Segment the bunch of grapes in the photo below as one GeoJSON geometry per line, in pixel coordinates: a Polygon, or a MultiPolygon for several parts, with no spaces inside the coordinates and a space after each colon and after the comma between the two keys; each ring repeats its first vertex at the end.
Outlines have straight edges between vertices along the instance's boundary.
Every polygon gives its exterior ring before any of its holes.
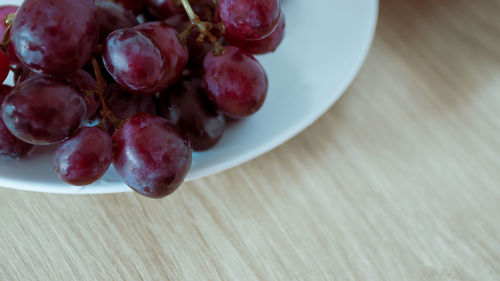
{"type": "Polygon", "coordinates": [[[126,184],[139,193],[149,197],[160,198],[170,194],[181,185],[191,165],[193,151],[202,151],[213,147],[223,135],[227,118],[236,119],[248,117],[260,109],[266,97],[268,86],[268,80],[264,69],[253,55],[273,52],[283,39],[285,23],[279,0],[37,0],[25,0],[21,6],[0,6],[0,34],[4,34],[0,47],[0,80],[4,82],[11,69],[15,75],[13,87],[2,85],[0,91],[0,155],[18,158],[26,155],[34,146],[58,144],[54,157],[54,168],[60,179],[72,185],[89,185],[102,177],[112,163],[126,184]]]}

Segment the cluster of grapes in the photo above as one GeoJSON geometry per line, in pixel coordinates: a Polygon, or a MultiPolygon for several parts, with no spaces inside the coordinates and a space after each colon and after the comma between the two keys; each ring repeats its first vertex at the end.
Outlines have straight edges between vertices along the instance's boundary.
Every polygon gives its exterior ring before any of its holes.
{"type": "Polygon", "coordinates": [[[226,116],[237,119],[249,116],[259,110],[265,100],[268,84],[266,72],[252,54],[262,54],[274,51],[282,40],[285,24],[278,0],[25,0],[21,6],[0,6],[0,34],[4,34],[0,47],[0,80],[4,81],[10,70],[15,72],[15,87],[1,85],[0,93],[0,155],[17,158],[27,154],[34,145],[58,144],[54,159],[55,170],[61,179],[72,185],[87,185],[99,180],[113,162],[118,173],[132,189],[148,197],[159,198],[170,194],[182,183],[191,165],[193,151],[201,151],[213,147],[222,136],[226,125],[226,116]]]}

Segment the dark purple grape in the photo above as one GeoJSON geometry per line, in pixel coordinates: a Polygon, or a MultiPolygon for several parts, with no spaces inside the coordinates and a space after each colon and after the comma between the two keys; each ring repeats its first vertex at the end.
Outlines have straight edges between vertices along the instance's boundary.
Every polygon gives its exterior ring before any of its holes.
{"type": "MultiPolygon", "coordinates": [[[[129,118],[137,113],[141,112],[148,113],[153,115],[156,114],[156,109],[153,96],[139,95],[132,94],[125,91],[116,83],[110,83],[106,88],[105,93],[105,97],[106,103],[114,116],[121,120],[125,120],[129,118]]],[[[110,121],[108,120],[105,122],[108,133],[114,133],[114,128],[110,121]]]]}
{"type": "Polygon", "coordinates": [[[144,1],[142,0],[115,0],[115,2],[120,3],[127,9],[132,11],[134,14],[138,14],[142,9],[144,5],[144,1]]]}
{"type": "MultiPolygon", "coordinates": [[[[24,142],[14,136],[8,129],[3,121],[2,116],[2,111],[1,106],[0,107],[0,156],[8,156],[14,158],[20,157],[26,154],[34,146],[24,142]]],[[[8,95],[12,89],[11,87],[4,85],[0,85],[0,105],[3,103],[4,98],[8,95]]]]}
{"type": "Polygon", "coordinates": [[[119,29],[108,35],[105,45],[105,49],[103,55],[104,64],[107,70],[116,82],[129,91],[139,93],[146,92],[150,94],[149,90],[155,86],[164,74],[165,64],[161,50],[155,42],[139,30],[131,29],[119,29]]]}
{"type": "Polygon", "coordinates": [[[45,145],[54,143],[63,140],[68,137],[79,128],[86,112],[86,107],[85,102],[78,90],[69,83],[44,77],[37,76],[28,79],[15,87],[12,91],[5,99],[2,108],[2,116],[5,124],[13,135],[26,142],[33,144],[45,145]]]}
{"type": "Polygon", "coordinates": [[[251,40],[253,41],[242,40],[237,38],[233,38],[229,36],[226,36],[226,40],[231,44],[241,48],[251,53],[256,54],[262,54],[269,53],[275,51],[280,44],[284,37],[285,24],[284,15],[281,15],[280,20],[277,27],[270,35],[263,39],[259,40],[251,40]]]}
{"type": "Polygon", "coordinates": [[[179,131],[172,125],[164,119],[157,116],[144,113],[138,113],[126,121],[123,126],[114,133],[112,138],[114,146],[114,150],[113,163],[118,173],[123,179],[127,185],[137,192],[143,195],[154,198],[160,198],[168,195],[177,189],[183,181],[190,167],[192,159],[190,146],[188,141],[184,139],[179,131]]]}
{"type": "MultiPolygon", "coordinates": [[[[77,71],[69,74],[64,77],[58,78],[53,78],[56,79],[66,81],[71,83],[80,90],[80,92],[84,98],[86,105],[86,114],[85,119],[88,120],[95,116],[100,107],[100,102],[95,94],[91,95],[86,95],[85,91],[86,92],[95,90],[97,86],[95,79],[87,72],[82,70],[77,71]]],[[[39,75],[31,71],[28,67],[21,72],[21,73],[17,79],[15,80],[17,85],[32,77],[39,77],[39,75]]]]}
{"type": "Polygon", "coordinates": [[[126,9],[122,4],[117,3],[106,0],[98,0],[95,2],[97,10],[97,20],[99,27],[99,42],[103,42],[106,38],[108,34],[115,30],[123,28],[127,28],[132,27],[138,24],[137,20],[134,14],[131,10],[126,9]]]}
{"type": "Polygon", "coordinates": [[[226,34],[232,37],[247,40],[260,40],[271,34],[277,26],[281,14],[280,5],[280,0],[220,0],[218,11],[221,19],[226,29],[226,34]]]}
{"type": "Polygon", "coordinates": [[[88,73],[82,70],[77,71],[72,73],[66,76],[65,75],[65,80],[74,84],[80,91],[85,97],[84,98],[86,105],[86,111],[85,120],[88,120],[95,116],[100,107],[100,103],[97,96],[95,94],[87,95],[86,92],[94,91],[97,87],[97,83],[93,77],[88,73]]]}
{"type": "Polygon", "coordinates": [[[151,114],[155,115],[155,106],[153,96],[149,96],[137,95],[129,93],[120,88],[118,84],[114,83],[110,83],[106,88],[105,93],[105,97],[106,103],[113,114],[113,115],[119,119],[124,120],[129,118],[137,113],[142,112],[151,114]]]}
{"type": "Polygon", "coordinates": [[[180,43],[177,36],[178,32],[167,24],[159,21],[149,22],[134,27],[145,34],[155,42],[159,47],[165,62],[163,75],[158,83],[146,92],[152,93],[160,91],[166,88],[176,82],[181,77],[182,73],[186,66],[189,54],[186,46],[180,43]]]}
{"type": "Polygon", "coordinates": [[[147,6],[150,13],[154,16],[160,19],[164,19],[171,15],[176,14],[183,13],[184,11],[182,5],[178,5],[174,3],[177,3],[181,4],[180,1],[174,0],[145,0],[147,6]]]}
{"type": "Polygon", "coordinates": [[[220,111],[234,118],[242,118],[253,114],[261,108],[266,97],[268,85],[268,81],[266,73],[260,63],[249,53],[235,46],[225,46],[225,53],[219,56],[215,56],[211,51],[206,57],[203,64],[204,71],[203,80],[205,89],[210,99],[220,111]]]}
{"type": "Polygon", "coordinates": [[[160,101],[161,115],[178,128],[190,142],[191,146],[194,151],[201,151],[206,150],[214,146],[220,139],[224,133],[225,125],[225,119],[223,114],[216,110],[214,106],[208,98],[203,88],[201,80],[197,78],[189,78],[181,81],[165,91],[160,97],[160,101]]]}
{"type": "Polygon", "coordinates": [[[103,176],[110,166],[112,159],[113,148],[111,138],[106,132],[96,127],[84,127],[79,130],[72,136],[60,144],[55,152],[54,163],[55,171],[62,180],[70,184],[80,186],[92,184],[103,176]]]}
{"type": "Polygon", "coordinates": [[[25,0],[16,15],[11,31],[12,43],[17,56],[23,64],[40,73],[55,75],[63,75],[80,69],[89,59],[97,42],[98,36],[98,27],[96,17],[96,9],[93,0],[25,0]]]}

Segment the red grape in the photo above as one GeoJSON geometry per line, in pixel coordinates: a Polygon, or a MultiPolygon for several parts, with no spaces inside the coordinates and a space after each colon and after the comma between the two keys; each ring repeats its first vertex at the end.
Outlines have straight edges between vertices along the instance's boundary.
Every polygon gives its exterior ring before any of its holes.
{"type": "Polygon", "coordinates": [[[280,16],[280,0],[221,0],[218,9],[221,20],[226,28],[226,32],[229,36],[245,40],[257,40],[262,39],[269,35],[277,26],[280,16]]]}
{"type": "Polygon", "coordinates": [[[129,10],[124,8],[121,4],[104,0],[98,0],[95,2],[97,10],[97,20],[99,27],[99,42],[103,42],[106,38],[108,34],[115,30],[123,28],[127,28],[132,27],[138,24],[137,20],[133,12],[129,10]]]}
{"type": "MultiPolygon", "coordinates": [[[[100,103],[96,95],[86,95],[86,92],[95,90],[97,86],[95,79],[88,73],[82,70],[77,71],[69,74],[64,77],[54,78],[55,79],[66,81],[73,84],[77,88],[79,89],[82,96],[86,96],[84,98],[86,105],[86,112],[85,119],[87,120],[92,118],[97,112],[100,107],[100,103]]],[[[29,68],[25,68],[21,73],[17,79],[15,79],[17,85],[32,77],[39,77],[39,75],[33,72],[29,68]]]]}
{"type": "Polygon", "coordinates": [[[94,78],[88,73],[82,70],[77,71],[72,73],[66,76],[65,75],[65,80],[74,84],[81,92],[81,94],[87,96],[84,99],[86,103],[86,112],[85,119],[87,120],[92,118],[96,114],[100,107],[100,102],[95,94],[90,95],[86,95],[85,91],[86,92],[93,91],[97,88],[97,84],[94,78]]]}
{"type": "Polygon", "coordinates": [[[153,88],[164,74],[165,64],[161,50],[155,42],[140,31],[133,29],[120,29],[111,33],[107,38],[103,57],[104,65],[114,80],[127,90],[139,93],[148,91],[153,88]]]}
{"type": "Polygon", "coordinates": [[[75,88],[66,82],[37,76],[35,76],[16,86],[9,95],[5,98],[2,108],[2,116],[5,124],[13,135],[28,143],[41,145],[50,144],[63,140],[79,128],[86,111],[86,106],[80,92],[75,88]]]}
{"type": "Polygon", "coordinates": [[[240,118],[248,116],[259,110],[263,103],[266,97],[268,85],[268,81],[266,73],[260,63],[249,53],[235,46],[225,46],[225,53],[219,56],[215,56],[211,51],[206,57],[203,64],[204,72],[203,76],[204,86],[209,97],[219,110],[232,117],[236,118],[240,118]]]}
{"type": "Polygon", "coordinates": [[[8,74],[10,70],[10,65],[8,55],[4,52],[0,50],[0,83],[3,83],[8,75],[8,74]]]}
{"type": "MultiPolygon", "coordinates": [[[[8,156],[13,158],[20,157],[26,154],[33,146],[33,145],[24,142],[14,136],[8,129],[3,121],[2,116],[2,110],[0,106],[0,156],[8,156]]],[[[10,86],[0,85],[0,105],[2,104],[5,97],[12,89],[10,86]]]]}
{"type": "Polygon", "coordinates": [[[54,166],[56,172],[62,180],[70,184],[79,186],[88,185],[98,180],[108,169],[111,163],[113,148],[111,138],[106,132],[96,127],[85,127],[77,131],[75,135],[71,136],[70,138],[59,144],[54,157],[54,166]]]}
{"type": "MultiPolygon", "coordinates": [[[[142,112],[152,114],[156,114],[156,108],[154,102],[153,96],[139,95],[132,94],[125,91],[116,83],[111,83],[106,87],[105,94],[106,103],[114,116],[121,120],[125,120],[129,118],[137,113],[142,112]]],[[[107,130],[110,134],[114,132],[114,128],[112,124],[108,119],[105,122],[107,130]]]]}
{"type": "Polygon", "coordinates": [[[188,141],[184,139],[176,128],[164,119],[159,117],[144,113],[138,113],[126,121],[121,128],[116,131],[112,137],[114,149],[113,163],[118,173],[123,179],[127,185],[137,192],[143,195],[154,198],[160,198],[168,195],[178,188],[183,181],[190,167],[192,159],[190,146],[188,141]]]}
{"type": "Polygon", "coordinates": [[[177,31],[164,22],[156,21],[152,22],[148,22],[134,27],[145,34],[157,44],[162,52],[163,57],[165,62],[164,67],[164,73],[159,82],[153,87],[146,92],[152,93],[160,91],[166,88],[176,82],[181,77],[182,73],[185,68],[188,61],[188,56],[189,56],[187,47],[179,42],[177,35],[178,35],[177,31]]]}
{"type": "Polygon", "coordinates": [[[233,38],[230,36],[225,37],[227,41],[231,44],[239,47],[251,53],[256,54],[263,54],[275,51],[280,44],[283,39],[284,35],[285,25],[284,15],[281,15],[280,20],[277,27],[270,35],[263,39],[257,40],[250,40],[252,41],[237,39],[239,38],[233,38]]]}
{"type": "Polygon", "coordinates": [[[203,88],[201,80],[197,78],[189,78],[181,81],[165,91],[160,97],[160,104],[162,116],[182,131],[182,132],[190,142],[191,146],[194,151],[201,151],[206,150],[214,146],[220,139],[224,133],[225,125],[225,119],[223,114],[216,110],[214,106],[208,98],[203,88]]]}
{"type": "Polygon", "coordinates": [[[89,60],[98,38],[98,27],[96,17],[96,9],[93,0],[25,0],[17,13],[12,27],[11,36],[15,52],[21,62],[37,72],[53,75],[63,75],[78,70],[89,60]]]}

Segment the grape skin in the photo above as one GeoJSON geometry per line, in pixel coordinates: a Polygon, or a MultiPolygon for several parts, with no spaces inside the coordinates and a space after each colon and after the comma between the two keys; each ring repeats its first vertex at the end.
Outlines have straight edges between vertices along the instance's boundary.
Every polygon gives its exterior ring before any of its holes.
{"type": "Polygon", "coordinates": [[[274,52],[278,47],[282,41],[284,37],[285,23],[284,15],[281,15],[280,20],[277,27],[270,35],[263,39],[257,40],[253,40],[249,41],[247,40],[243,40],[229,36],[225,37],[227,41],[231,44],[239,47],[251,53],[256,54],[264,54],[274,52]]]}
{"type": "Polygon", "coordinates": [[[77,1],[71,0],[25,0],[16,15],[11,32],[11,37],[15,52],[21,62],[37,72],[50,75],[64,75],[82,68],[89,59],[97,42],[98,36],[98,27],[96,17],[96,9],[93,0],[81,0],[77,1]]]}
{"type": "Polygon", "coordinates": [[[264,38],[271,34],[277,26],[281,14],[280,5],[280,0],[220,0],[218,8],[220,19],[224,24],[227,34],[235,38],[238,38],[244,40],[259,40],[264,38]]]}
{"type": "Polygon", "coordinates": [[[55,143],[65,139],[78,129],[84,118],[86,111],[86,106],[80,92],[70,84],[66,82],[53,79],[35,76],[16,86],[5,99],[2,108],[2,117],[10,132],[18,138],[28,143],[39,145],[45,145],[55,143]]]}
{"type": "Polygon", "coordinates": [[[203,88],[201,80],[195,77],[184,79],[161,94],[160,101],[161,115],[178,128],[190,142],[191,146],[194,151],[203,151],[212,147],[219,141],[223,134],[226,125],[224,115],[215,109],[215,107],[208,98],[203,88]]]}
{"type": "Polygon", "coordinates": [[[231,117],[236,118],[241,118],[249,116],[253,114],[259,110],[263,104],[266,97],[268,85],[268,80],[265,71],[259,62],[249,53],[235,46],[225,46],[225,53],[219,56],[215,56],[212,52],[207,55],[203,63],[204,74],[203,79],[205,89],[210,99],[216,106],[221,111],[231,117]]]}
{"type": "Polygon", "coordinates": [[[164,22],[156,21],[152,22],[149,22],[139,25],[134,28],[142,32],[156,43],[162,53],[165,62],[164,66],[163,75],[156,85],[150,89],[142,91],[144,93],[154,93],[163,90],[177,81],[181,77],[182,73],[186,66],[188,61],[189,55],[187,47],[179,42],[177,31],[164,22]]]}
{"type": "Polygon", "coordinates": [[[95,127],[87,127],[79,129],[76,134],[59,144],[54,157],[54,168],[59,177],[64,181],[70,184],[79,186],[88,185],[93,183],[103,176],[110,166],[112,159],[112,154],[113,148],[111,138],[107,133],[100,129],[95,127]]]}
{"type": "Polygon", "coordinates": [[[127,28],[132,27],[138,24],[137,20],[133,12],[129,10],[124,8],[121,4],[104,0],[98,0],[95,2],[97,10],[96,12],[99,29],[99,42],[104,42],[108,34],[115,30],[123,28],[127,28]]]}
{"type": "MultiPolygon", "coordinates": [[[[2,110],[0,106],[0,156],[6,156],[14,158],[20,157],[24,155],[30,151],[33,145],[24,142],[14,136],[8,129],[3,121],[2,114],[2,110]]],[[[12,89],[11,87],[4,85],[0,85],[0,105],[2,104],[5,97],[12,89]]]]}
{"type": "Polygon", "coordinates": [[[157,116],[144,113],[138,113],[126,121],[121,128],[116,131],[112,137],[114,149],[113,163],[118,173],[128,186],[137,192],[145,196],[153,198],[161,198],[168,195],[177,189],[182,183],[191,165],[192,158],[189,143],[180,133],[176,128],[164,119],[157,116]]]}
{"type": "MultiPolygon", "coordinates": [[[[113,82],[108,84],[105,90],[105,95],[106,103],[114,116],[121,120],[126,120],[137,113],[142,112],[152,114],[156,114],[156,108],[153,96],[132,94],[125,91],[116,83],[113,82]]],[[[104,122],[108,133],[112,134],[115,130],[114,126],[107,118],[104,122]]]]}
{"type": "Polygon", "coordinates": [[[116,82],[129,91],[140,93],[150,93],[149,90],[154,87],[164,74],[165,64],[161,50],[154,41],[138,30],[132,29],[119,29],[108,35],[105,45],[105,49],[103,55],[104,66],[116,82]]]}
{"type": "MultiPolygon", "coordinates": [[[[87,96],[84,98],[86,105],[86,113],[85,120],[88,120],[95,116],[100,107],[100,103],[96,95],[86,95],[85,91],[94,91],[97,86],[95,79],[88,73],[82,70],[79,70],[63,77],[59,78],[52,78],[59,80],[68,82],[73,84],[77,88],[81,90],[80,93],[83,96],[87,96]]],[[[40,76],[27,68],[22,71],[20,75],[17,79],[16,84],[17,85],[23,82],[29,78],[40,76]]]]}

